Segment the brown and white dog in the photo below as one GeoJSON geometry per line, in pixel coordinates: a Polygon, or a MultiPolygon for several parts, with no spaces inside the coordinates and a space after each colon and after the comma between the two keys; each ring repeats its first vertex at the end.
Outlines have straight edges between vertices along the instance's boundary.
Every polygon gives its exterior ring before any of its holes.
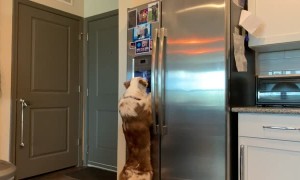
{"type": "Polygon", "coordinates": [[[119,102],[119,112],[122,118],[123,124],[122,123],[123,131],[125,136],[127,147],[127,160],[125,165],[119,177],[120,180],[152,180],[153,172],[151,164],[150,151],[151,140],[150,139],[150,128],[152,124],[151,99],[151,95],[146,93],[146,88],[148,84],[146,80],[140,77],[136,77],[124,83],[125,88],[126,86],[126,91],[122,97],[119,102]]]}

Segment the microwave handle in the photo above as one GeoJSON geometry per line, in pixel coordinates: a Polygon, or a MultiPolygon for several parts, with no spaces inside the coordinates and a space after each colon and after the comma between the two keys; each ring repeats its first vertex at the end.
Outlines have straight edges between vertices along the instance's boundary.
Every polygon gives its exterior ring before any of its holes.
{"type": "Polygon", "coordinates": [[[293,131],[299,131],[300,129],[300,128],[291,127],[287,127],[275,126],[263,126],[263,129],[269,129],[278,130],[293,131]]]}

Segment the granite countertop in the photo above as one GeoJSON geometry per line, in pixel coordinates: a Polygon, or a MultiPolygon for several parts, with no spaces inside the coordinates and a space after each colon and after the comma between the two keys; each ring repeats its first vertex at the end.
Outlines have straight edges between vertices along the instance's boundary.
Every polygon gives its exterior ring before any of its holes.
{"type": "Polygon", "coordinates": [[[235,107],[231,108],[232,113],[233,112],[246,113],[266,113],[283,114],[300,114],[300,108],[292,107],[261,107],[254,106],[250,107],[235,107]]]}

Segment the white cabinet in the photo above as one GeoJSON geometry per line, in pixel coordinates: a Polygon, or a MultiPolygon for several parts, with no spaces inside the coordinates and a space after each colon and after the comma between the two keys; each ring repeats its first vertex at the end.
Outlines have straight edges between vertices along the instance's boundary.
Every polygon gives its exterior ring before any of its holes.
{"type": "Polygon", "coordinates": [[[239,113],[239,180],[293,180],[300,179],[300,115],[276,114],[245,113],[244,113],[239,113]]]}
{"type": "Polygon", "coordinates": [[[300,20],[299,22],[300,14],[299,8],[300,6],[300,0],[248,0],[248,10],[262,20],[263,23],[261,27],[255,32],[255,36],[250,36],[249,46],[258,51],[271,51],[278,50],[299,49],[300,41],[300,20]]]}

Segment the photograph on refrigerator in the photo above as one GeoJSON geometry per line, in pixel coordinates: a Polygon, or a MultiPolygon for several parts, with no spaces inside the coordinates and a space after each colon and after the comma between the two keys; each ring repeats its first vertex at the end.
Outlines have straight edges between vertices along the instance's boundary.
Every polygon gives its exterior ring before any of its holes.
{"type": "Polygon", "coordinates": [[[150,46],[149,48],[150,44],[149,39],[144,39],[140,41],[136,41],[136,54],[147,53],[150,51],[150,46]]]}
{"type": "Polygon", "coordinates": [[[158,22],[159,20],[159,3],[157,2],[153,3],[152,3],[148,5],[148,20],[149,24],[151,22],[155,23],[153,22],[158,22]]]}
{"type": "Polygon", "coordinates": [[[137,10],[135,9],[128,12],[128,29],[130,29],[136,27],[137,23],[136,21],[137,19],[137,10]]]}
{"type": "Polygon", "coordinates": [[[151,38],[152,33],[151,30],[151,24],[147,23],[145,24],[139,25],[134,28],[133,31],[133,40],[131,41],[135,42],[135,41],[144,39],[151,38]]]}
{"type": "Polygon", "coordinates": [[[138,14],[137,15],[137,25],[143,24],[148,22],[148,8],[147,8],[140,10],[138,14]]]}
{"type": "Polygon", "coordinates": [[[129,45],[129,49],[135,49],[135,42],[130,42],[129,45]]]}

